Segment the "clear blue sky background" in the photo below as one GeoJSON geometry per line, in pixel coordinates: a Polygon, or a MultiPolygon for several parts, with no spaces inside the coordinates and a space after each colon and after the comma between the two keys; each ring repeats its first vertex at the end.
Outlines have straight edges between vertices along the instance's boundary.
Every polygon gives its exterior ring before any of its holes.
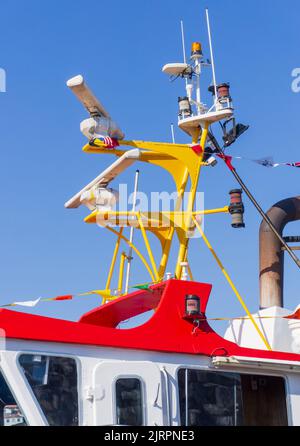
{"type": "MultiPolygon", "coordinates": [[[[160,71],[166,62],[181,61],[180,19],[184,19],[187,47],[193,39],[202,41],[205,53],[209,57],[204,10],[209,7],[212,25],[218,81],[230,81],[238,119],[251,125],[250,129],[230,151],[253,159],[272,154],[277,161],[300,161],[299,144],[300,134],[299,117],[300,95],[291,91],[291,69],[300,66],[299,43],[300,2],[296,0],[206,0],[170,0],[142,2],[137,0],[84,2],[76,0],[23,0],[1,2],[0,31],[0,66],[7,71],[7,93],[0,93],[1,220],[0,243],[0,303],[79,292],[103,287],[115,239],[100,228],[83,224],[86,209],[74,211],[64,209],[64,202],[99,173],[112,161],[111,157],[82,154],[81,147],[86,141],[79,131],[79,122],[86,117],[85,111],[65,86],[65,80],[81,72],[129,138],[170,141],[170,123],[177,120],[177,97],[185,92],[180,81],[171,84],[160,71]]],[[[206,218],[205,228],[251,310],[258,308],[258,233],[260,218],[246,198],[246,230],[233,230],[227,215],[206,218]]],[[[289,168],[268,169],[247,162],[236,161],[238,170],[265,210],[280,199],[299,194],[300,170],[289,168]]],[[[195,241],[191,250],[190,260],[197,280],[213,283],[214,287],[208,310],[208,316],[235,316],[244,314],[233,294],[201,241],[195,241]]],[[[237,185],[226,169],[221,163],[214,169],[205,169],[199,189],[205,192],[206,208],[228,205],[228,191],[237,185]]],[[[33,312],[62,318],[75,319],[99,303],[95,297],[86,297],[71,302],[40,304],[33,312]]],[[[141,190],[173,190],[173,184],[168,175],[157,169],[141,166],[141,190]]],[[[285,304],[292,309],[299,304],[299,273],[290,259],[286,258],[285,304]]],[[[136,258],[134,264],[134,284],[149,280],[136,258]]],[[[121,176],[120,180],[132,186],[135,166],[121,176]]],[[[288,234],[299,235],[299,222],[288,227],[288,234]]],[[[189,142],[185,135],[176,130],[177,142],[189,142]]]]}

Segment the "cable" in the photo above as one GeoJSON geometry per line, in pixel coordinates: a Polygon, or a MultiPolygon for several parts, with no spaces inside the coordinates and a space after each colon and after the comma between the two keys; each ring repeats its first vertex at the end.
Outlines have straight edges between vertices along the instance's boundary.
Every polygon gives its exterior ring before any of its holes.
{"type": "MultiPolygon", "coordinates": [[[[243,190],[255,207],[264,220],[268,225],[272,231],[279,240],[286,250],[292,259],[300,270],[300,261],[298,257],[294,253],[284,240],[277,230],[268,216],[263,210],[251,193],[233,166],[230,170],[239,184],[243,190]]],[[[210,140],[215,147],[218,153],[220,154],[226,164],[225,153],[220,146],[218,142],[211,131],[209,131],[208,134],[210,140]]]]}

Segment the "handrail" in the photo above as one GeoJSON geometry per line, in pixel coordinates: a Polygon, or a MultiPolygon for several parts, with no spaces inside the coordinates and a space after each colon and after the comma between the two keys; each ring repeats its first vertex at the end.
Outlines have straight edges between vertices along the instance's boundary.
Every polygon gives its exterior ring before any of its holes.
{"type": "Polygon", "coordinates": [[[172,426],[171,407],[170,397],[169,388],[169,378],[168,373],[165,367],[161,367],[163,368],[161,370],[165,378],[166,383],[166,387],[167,405],[167,412],[168,426],[172,426]]]}

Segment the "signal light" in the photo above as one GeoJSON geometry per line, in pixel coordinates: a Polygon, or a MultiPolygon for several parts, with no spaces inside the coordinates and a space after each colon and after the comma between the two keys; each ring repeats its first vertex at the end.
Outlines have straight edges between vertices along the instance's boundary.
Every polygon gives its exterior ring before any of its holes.
{"type": "Polygon", "coordinates": [[[245,226],[243,218],[244,212],[244,206],[242,200],[242,190],[240,189],[234,189],[229,192],[230,196],[230,202],[229,211],[232,217],[232,222],[231,226],[234,228],[244,228],[245,226]]]}
{"type": "Polygon", "coordinates": [[[190,102],[187,96],[183,96],[185,97],[180,97],[178,98],[179,112],[179,117],[182,119],[189,117],[192,115],[192,111],[190,102]]]}
{"type": "Polygon", "coordinates": [[[198,318],[203,316],[200,310],[200,299],[198,296],[194,295],[186,295],[185,298],[185,317],[188,318],[192,318],[192,319],[196,317],[198,318]]]}
{"type": "Polygon", "coordinates": [[[202,46],[200,42],[194,42],[192,43],[191,52],[191,58],[198,58],[203,56],[202,50],[202,46]]]}

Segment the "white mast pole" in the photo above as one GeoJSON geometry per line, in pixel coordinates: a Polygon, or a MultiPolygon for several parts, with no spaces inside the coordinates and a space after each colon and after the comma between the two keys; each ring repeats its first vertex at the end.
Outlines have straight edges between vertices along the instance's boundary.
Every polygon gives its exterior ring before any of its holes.
{"type": "MultiPolygon", "coordinates": [[[[128,257],[126,276],[125,289],[125,294],[127,294],[129,289],[129,283],[131,267],[132,255],[133,251],[131,245],[130,247],[128,257]]],[[[133,203],[132,212],[135,212],[136,208],[137,196],[138,188],[139,174],[139,170],[136,170],[135,179],[134,190],[133,199],[133,203]]],[[[133,243],[134,233],[134,227],[132,226],[130,230],[130,238],[129,240],[131,244],[133,243]]]]}
{"type": "Polygon", "coordinates": [[[185,65],[187,63],[186,58],[186,53],[185,42],[184,29],[184,25],[182,19],[181,22],[181,32],[182,40],[183,56],[185,65]]]}
{"type": "Polygon", "coordinates": [[[211,31],[210,24],[209,13],[207,8],[206,11],[206,15],[208,34],[210,50],[210,53],[212,68],[213,82],[215,94],[215,105],[217,101],[217,87],[215,70],[214,57],[212,43],[211,31]]]}
{"type": "MultiPolygon", "coordinates": [[[[187,64],[186,51],[185,42],[184,25],[182,19],[181,21],[181,31],[182,43],[183,55],[184,63],[187,64]]],[[[191,91],[189,87],[188,89],[188,80],[186,76],[185,78],[186,92],[189,99],[190,101],[191,97],[191,91]]]]}
{"type": "Polygon", "coordinates": [[[171,127],[172,141],[174,145],[175,143],[175,138],[174,129],[174,125],[172,122],[171,127]]]}

